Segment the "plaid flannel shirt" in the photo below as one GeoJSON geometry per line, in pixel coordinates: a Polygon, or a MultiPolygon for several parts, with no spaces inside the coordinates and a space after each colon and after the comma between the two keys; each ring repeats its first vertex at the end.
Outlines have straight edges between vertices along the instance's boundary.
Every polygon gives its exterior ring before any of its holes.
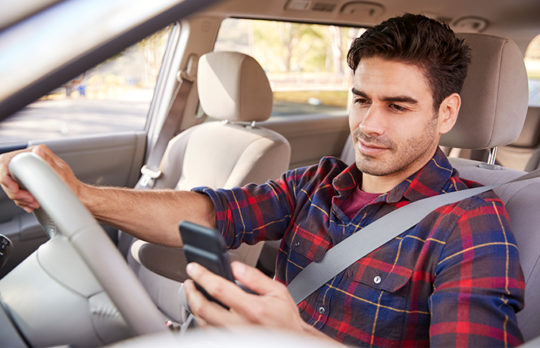
{"type": "MultiPolygon", "coordinates": [[[[300,314],[307,323],[341,342],[352,345],[381,346],[467,346],[489,347],[518,345],[522,340],[515,313],[523,307],[524,285],[515,239],[511,233],[507,213],[503,203],[492,191],[436,209],[414,227],[359,260],[324,285],[299,304],[300,314]]],[[[460,178],[439,149],[425,167],[385,194],[381,194],[374,203],[363,206],[351,220],[339,207],[361,182],[361,174],[355,165],[347,167],[343,162],[331,157],[323,158],[318,165],[289,171],[279,179],[262,185],[253,185],[227,190],[195,189],[207,194],[215,204],[217,225],[231,249],[243,242],[253,244],[259,241],[282,239],[276,267],[276,279],[287,284],[310,262],[321,260],[328,249],[353,233],[362,233],[362,228],[395,209],[419,199],[478,185],[460,178]]]]}

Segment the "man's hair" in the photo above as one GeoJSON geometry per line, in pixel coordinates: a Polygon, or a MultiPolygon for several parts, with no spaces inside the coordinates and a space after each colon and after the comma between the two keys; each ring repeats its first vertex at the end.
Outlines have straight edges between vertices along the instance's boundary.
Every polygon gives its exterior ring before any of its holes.
{"type": "Polygon", "coordinates": [[[374,27],[369,29],[353,41],[347,56],[347,63],[354,72],[362,58],[378,57],[412,64],[417,66],[423,70],[432,91],[434,110],[438,110],[441,103],[446,97],[453,93],[460,93],[467,73],[467,67],[470,61],[470,49],[462,39],[456,38],[454,33],[447,25],[421,15],[406,14],[400,17],[391,18],[374,27]]]}

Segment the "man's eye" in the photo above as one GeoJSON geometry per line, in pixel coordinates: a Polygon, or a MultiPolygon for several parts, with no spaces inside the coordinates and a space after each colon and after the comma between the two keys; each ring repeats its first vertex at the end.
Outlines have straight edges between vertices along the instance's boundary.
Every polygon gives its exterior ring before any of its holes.
{"type": "Polygon", "coordinates": [[[365,98],[355,98],[354,101],[355,104],[365,105],[369,104],[369,100],[365,98]]]}
{"type": "Polygon", "coordinates": [[[392,110],[402,112],[407,110],[406,108],[401,106],[397,104],[390,104],[389,106],[392,110]]]}

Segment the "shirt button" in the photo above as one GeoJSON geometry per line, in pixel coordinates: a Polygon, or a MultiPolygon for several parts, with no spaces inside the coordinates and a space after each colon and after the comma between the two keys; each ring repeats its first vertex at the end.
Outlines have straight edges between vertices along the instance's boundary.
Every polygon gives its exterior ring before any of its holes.
{"type": "Polygon", "coordinates": [[[375,284],[379,284],[381,281],[382,280],[380,276],[375,276],[373,280],[375,284]]]}
{"type": "Polygon", "coordinates": [[[298,241],[294,243],[294,247],[297,248],[300,246],[300,242],[298,241]]]}
{"type": "Polygon", "coordinates": [[[318,311],[320,314],[324,314],[325,313],[325,309],[322,305],[321,307],[319,307],[318,311]]]}

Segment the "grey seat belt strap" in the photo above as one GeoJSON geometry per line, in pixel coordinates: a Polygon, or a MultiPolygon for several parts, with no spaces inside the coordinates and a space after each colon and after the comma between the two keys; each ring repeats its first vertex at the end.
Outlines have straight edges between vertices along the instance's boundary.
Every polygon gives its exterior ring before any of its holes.
{"type": "Polygon", "coordinates": [[[437,208],[477,195],[502,185],[530,179],[540,176],[540,169],[503,183],[479,187],[434,196],[416,201],[391,212],[343,240],[328,250],[320,262],[312,262],[297,275],[288,285],[288,289],[294,301],[298,304],[315,291],[362,257],[391,240],[415,225],[437,208]]]}
{"type": "MultiPolygon", "coordinates": [[[[182,78],[180,85],[176,89],[173,95],[174,100],[169,108],[166,120],[164,122],[157,140],[149,155],[146,163],[141,170],[142,175],[134,188],[141,189],[152,189],[155,184],[155,180],[161,176],[160,164],[165,151],[168,145],[169,140],[173,137],[179,122],[183,115],[189,93],[193,84],[193,79],[185,74],[181,74],[182,78]]],[[[126,256],[133,241],[133,237],[125,232],[118,231],[118,247],[122,255],[126,256]]]]}
{"type": "Polygon", "coordinates": [[[161,175],[160,164],[164,153],[168,145],[169,140],[174,136],[179,121],[183,115],[189,93],[193,84],[192,79],[185,76],[183,76],[182,81],[174,93],[174,100],[169,109],[167,117],[163,124],[157,140],[148,157],[146,164],[142,167],[141,172],[142,175],[135,187],[142,189],[149,189],[153,188],[156,179],[161,175]]]}

